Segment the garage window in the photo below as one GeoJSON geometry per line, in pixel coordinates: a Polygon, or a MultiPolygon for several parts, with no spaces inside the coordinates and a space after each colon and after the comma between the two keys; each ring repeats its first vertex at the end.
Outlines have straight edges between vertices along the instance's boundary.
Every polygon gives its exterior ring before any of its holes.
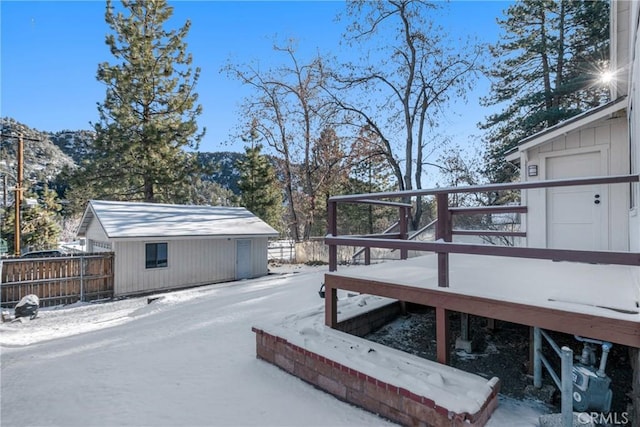
{"type": "Polygon", "coordinates": [[[145,245],[146,255],[146,268],[154,268],[167,267],[168,263],[168,258],[167,243],[148,243],[145,245]]]}

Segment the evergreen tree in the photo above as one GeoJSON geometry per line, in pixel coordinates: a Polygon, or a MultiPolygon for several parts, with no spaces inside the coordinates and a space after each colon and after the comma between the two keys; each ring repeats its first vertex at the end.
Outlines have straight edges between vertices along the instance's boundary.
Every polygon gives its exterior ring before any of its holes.
{"type": "Polygon", "coordinates": [[[262,145],[255,142],[259,135],[253,129],[250,136],[251,146],[245,147],[246,159],[237,161],[237,166],[240,170],[241,177],[238,183],[241,193],[241,205],[276,229],[282,231],[282,218],[283,212],[282,193],[279,187],[274,168],[266,156],[261,155],[262,145]]]}
{"type": "MultiPolygon", "coordinates": [[[[56,192],[45,186],[36,205],[28,207],[22,206],[21,211],[20,231],[21,237],[21,249],[36,250],[50,249],[58,246],[59,237],[61,233],[60,218],[61,205],[58,200],[56,192]]],[[[13,253],[15,246],[15,212],[14,207],[7,207],[5,211],[5,220],[3,224],[2,235],[7,241],[9,249],[9,253],[13,253]]],[[[25,194],[25,199],[39,198],[37,194],[31,192],[25,194]]]]}
{"type": "Polygon", "coordinates": [[[185,39],[190,27],[190,20],[177,30],[164,29],[174,9],[165,0],[143,1],[123,0],[122,4],[127,16],[115,10],[108,0],[105,18],[112,31],[105,39],[116,61],[112,64],[106,62],[99,64],[97,78],[107,86],[106,98],[98,107],[100,119],[94,126],[97,136],[88,160],[75,175],[76,194],[81,193],[85,198],[92,197],[122,200],[142,200],[148,202],[188,202],[190,177],[198,173],[198,165],[194,153],[185,153],[184,148],[197,149],[204,132],[199,132],[196,119],[201,112],[194,90],[201,70],[191,68],[192,58],[186,51],[185,39]]]}
{"type": "Polygon", "coordinates": [[[485,173],[492,182],[511,181],[516,175],[516,170],[504,161],[504,153],[517,145],[518,141],[533,134],[607,101],[608,94],[605,88],[597,84],[600,73],[607,67],[609,8],[607,0],[521,0],[509,7],[506,12],[506,18],[498,21],[505,32],[499,42],[490,49],[495,60],[494,65],[488,72],[493,81],[490,95],[482,100],[485,106],[506,105],[499,113],[491,115],[480,126],[488,131],[486,137],[487,149],[487,165],[485,173]]]}
{"type": "Polygon", "coordinates": [[[37,205],[23,211],[22,226],[22,241],[24,246],[28,247],[32,250],[38,250],[54,248],[58,246],[58,242],[61,231],[59,213],[61,209],[61,205],[58,200],[56,192],[45,186],[41,196],[37,205]]]}

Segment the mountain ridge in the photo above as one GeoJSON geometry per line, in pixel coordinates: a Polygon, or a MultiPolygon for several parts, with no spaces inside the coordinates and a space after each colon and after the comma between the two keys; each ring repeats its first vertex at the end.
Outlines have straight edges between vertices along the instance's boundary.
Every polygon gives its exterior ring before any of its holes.
{"type": "MultiPolygon", "coordinates": [[[[24,178],[38,187],[53,183],[65,167],[76,168],[88,156],[91,144],[95,138],[95,132],[88,130],[64,130],[56,132],[43,131],[35,129],[10,117],[2,117],[0,121],[2,136],[0,140],[0,174],[7,174],[15,180],[15,169],[18,135],[23,134],[24,154],[24,178]]],[[[238,180],[240,179],[240,172],[236,166],[238,160],[244,159],[245,153],[222,151],[220,152],[198,152],[198,159],[201,165],[212,173],[202,176],[203,181],[213,182],[237,195],[239,194],[238,180]]]]}

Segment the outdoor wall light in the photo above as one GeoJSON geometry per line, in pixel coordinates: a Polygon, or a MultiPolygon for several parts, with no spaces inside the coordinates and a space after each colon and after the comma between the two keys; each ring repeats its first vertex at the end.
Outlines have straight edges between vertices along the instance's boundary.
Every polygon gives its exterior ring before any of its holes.
{"type": "Polygon", "coordinates": [[[532,164],[533,165],[528,165],[527,172],[528,170],[528,176],[538,176],[538,165],[532,164]]]}

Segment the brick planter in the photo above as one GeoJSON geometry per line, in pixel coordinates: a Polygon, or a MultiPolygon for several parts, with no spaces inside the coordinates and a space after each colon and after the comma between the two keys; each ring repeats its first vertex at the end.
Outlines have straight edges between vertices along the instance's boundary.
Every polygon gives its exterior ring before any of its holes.
{"type": "MultiPolygon", "coordinates": [[[[333,395],[339,399],[363,408],[395,422],[408,426],[484,426],[498,403],[499,380],[495,379],[488,382],[492,390],[480,410],[473,414],[452,412],[447,408],[438,405],[429,397],[416,394],[410,390],[387,383],[349,367],[343,365],[323,356],[291,343],[285,339],[268,333],[258,328],[251,328],[256,334],[257,357],[271,363],[313,385],[333,395]]],[[[473,374],[467,375],[479,378],[473,374]]]]}

